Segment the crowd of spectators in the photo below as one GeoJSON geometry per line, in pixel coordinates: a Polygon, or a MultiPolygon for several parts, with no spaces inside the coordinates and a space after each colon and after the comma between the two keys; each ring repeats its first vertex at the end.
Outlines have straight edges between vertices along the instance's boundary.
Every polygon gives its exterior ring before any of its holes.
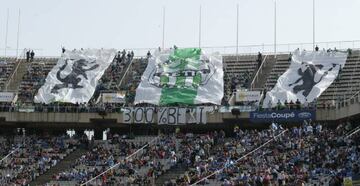
{"type": "Polygon", "coordinates": [[[0,185],[27,185],[38,176],[45,173],[49,169],[57,164],[66,156],[74,150],[78,144],[78,140],[71,139],[66,136],[50,137],[28,136],[17,136],[13,141],[13,145],[9,142],[1,141],[2,151],[3,159],[0,163],[0,185]],[[10,154],[7,158],[5,154],[10,154]]]}
{"type": "MultiPolygon", "coordinates": [[[[341,185],[344,177],[350,177],[354,180],[360,180],[359,166],[360,162],[360,137],[359,128],[348,123],[331,128],[310,120],[305,122],[302,126],[291,127],[286,129],[275,123],[271,124],[269,129],[261,130],[243,130],[238,127],[234,127],[234,133],[228,138],[223,131],[215,131],[203,134],[197,134],[189,133],[183,134],[178,131],[174,134],[137,137],[133,139],[126,139],[116,134],[109,134],[107,141],[89,141],[88,150],[79,158],[74,160],[70,168],[59,173],[53,175],[52,180],[48,185],[58,185],[62,183],[69,182],[76,184],[84,183],[98,175],[104,173],[91,182],[92,185],[141,184],[153,184],[163,174],[175,167],[181,166],[187,169],[176,178],[165,182],[165,186],[186,185],[197,183],[208,185],[301,185],[313,183],[320,185],[341,185]]],[[[0,138],[0,156],[4,157],[9,153],[14,153],[0,162],[0,185],[26,185],[58,163],[84,141],[64,136],[51,137],[23,136],[12,140],[0,138]]]]}
{"type": "Polygon", "coordinates": [[[39,58],[27,65],[26,73],[25,74],[22,78],[22,80],[19,89],[18,98],[18,102],[23,103],[33,103],[33,99],[36,94],[38,90],[45,82],[47,75],[56,64],[57,59],[47,59],[39,58]]]}
{"type": "Polygon", "coordinates": [[[83,183],[105,171],[110,167],[117,165],[117,167],[110,170],[101,176],[94,180],[91,184],[105,184],[109,185],[120,184],[151,184],[156,178],[162,174],[174,164],[175,164],[174,157],[177,151],[176,140],[173,136],[163,135],[156,138],[136,138],[132,140],[127,140],[123,139],[118,135],[114,135],[109,137],[109,140],[103,143],[99,142],[89,151],[76,160],[70,169],[62,172],[53,176],[53,180],[50,184],[60,183],[63,181],[74,181],[77,183],[83,183]],[[142,151],[137,152],[140,148],[142,151]]]}
{"type": "Polygon", "coordinates": [[[214,146],[213,144],[210,155],[201,142],[194,141],[193,148],[197,149],[193,155],[193,158],[184,156],[190,168],[183,176],[172,182],[167,183],[166,185],[186,185],[195,183],[203,179],[200,184],[222,185],[226,186],[237,185],[299,185],[313,183],[320,185],[341,185],[344,177],[352,177],[353,180],[359,180],[360,174],[359,170],[360,158],[360,134],[349,135],[350,128],[341,125],[334,129],[324,127],[318,123],[305,122],[303,126],[290,128],[286,131],[280,126],[273,124],[275,126],[268,130],[259,131],[253,130],[242,130],[235,128],[235,138],[225,138],[224,142],[214,146]],[[256,151],[256,149],[271,139],[275,140],[256,151]],[[253,151],[250,155],[246,153],[253,151]]]}
{"type": "Polygon", "coordinates": [[[119,90],[119,85],[120,81],[124,74],[128,66],[133,59],[134,57],[134,53],[135,52],[131,51],[126,52],[125,50],[121,51],[118,51],[113,61],[107,69],[104,74],[100,80],[98,84],[97,91],[115,91],[119,90]]]}
{"type": "Polygon", "coordinates": [[[275,107],[273,107],[273,105],[271,101],[268,102],[268,109],[273,110],[293,110],[310,109],[316,109],[317,107],[317,101],[316,99],[313,101],[309,103],[310,102],[306,102],[302,103],[297,99],[296,101],[290,100],[289,103],[286,99],[283,104],[279,99],[277,102],[275,107]]]}
{"type": "Polygon", "coordinates": [[[0,58],[0,90],[3,90],[5,87],[6,83],[14,69],[15,63],[15,59],[6,58],[0,58]]]}

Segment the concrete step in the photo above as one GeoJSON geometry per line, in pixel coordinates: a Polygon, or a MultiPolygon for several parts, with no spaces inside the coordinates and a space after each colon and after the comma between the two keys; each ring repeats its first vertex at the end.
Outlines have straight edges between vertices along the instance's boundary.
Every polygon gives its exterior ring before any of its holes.
{"type": "MultiPolygon", "coordinates": [[[[276,63],[276,59],[273,58],[268,56],[263,63],[264,63],[259,70],[258,76],[257,79],[255,79],[254,83],[252,87],[254,89],[263,89],[265,86],[267,79],[276,63]]],[[[253,77],[255,78],[257,77],[253,77]]]]}
{"type": "Polygon", "coordinates": [[[159,177],[155,180],[155,185],[158,186],[162,186],[167,181],[171,181],[169,180],[175,179],[179,176],[183,174],[184,174],[187,169],[188,168],[184,166],[179,163],[177,165],[173,167],[164,174],[159,177]]]}

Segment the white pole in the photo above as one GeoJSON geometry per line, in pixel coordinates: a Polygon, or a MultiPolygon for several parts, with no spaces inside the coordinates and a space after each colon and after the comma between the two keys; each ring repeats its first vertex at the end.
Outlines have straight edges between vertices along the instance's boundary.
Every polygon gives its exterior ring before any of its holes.
{"type": "Polygon", "coordinates": [[[7,19],[6,26],[5,41],[5,47],[4,51],[5,61],[6,63],[7,51],[7,47],[8,33],[8,29],[9,15],[9,9],[7,9],[7,19]]]}
{"type": "Polygon", "coordinates": [[[239,37],[238,39],[239,33],[239,4],[237,4],[237,12],[236,27],[236,55],[238,55],[239,41],[238,42],[239,37]]]}
{"type": "Polygon", "coordinates": [[[165,7],[163,7],[163,23],[162,38],[162,49],[164,49],[165,45],[164,47],[165,37],[165,7]]]}
{"type": "Polygon", "coordinates": [[[18,20],[18,24],[17,37],[17,41],[16,54],[16,58],[18,58],[19,44],[19,40],[20,26],[20,17],[21,15],[20,10],[19,8],[18,20]]]}
{"type": "Polygon", "coordinates": [[[315,50],[315,0],[313,0],[313,50],[315,50]]]}
{"type": "Polygon", "coordinates": [[[200,4],[199,15],[199,48],[201,48],[201,12],[202,14],[201,10],[202,12],[201,6],[200,4]]]}
{"type": "Polygon", "coordinates": [[[276,58],[277,50],[277,13],[276,6],[277,6],[276,4],[276,0],[274,0],[274,54],[276,58]]]}

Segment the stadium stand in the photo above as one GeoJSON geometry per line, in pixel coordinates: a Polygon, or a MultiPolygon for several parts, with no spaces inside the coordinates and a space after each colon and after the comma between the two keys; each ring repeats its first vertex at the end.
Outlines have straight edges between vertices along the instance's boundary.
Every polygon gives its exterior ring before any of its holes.
{"type": "Polygon", "coordinates": [[[256,73],[257,57],[256,55],[246,55],[242,56],[223,56],[224,74],[224,100],[228,101],[230,97],[236,89],[241,89],[239,88],[245,89],[249,87],[249,83],[250,83],[253,77],[254,73],[256,73]]]}
{"type": "Polygon", "coordinates": [[[100,86],[99,84],[98,90],[103,91],[114,91],[119,90],[119,84],[121,80],[133,58],[133,56],[131,55],[127,56],[125,50],[121,51],[119,51],[114,59],[114,60],[110,66],[105,72],[101,79],[100,86]]]}
{"type": "MultiPolygon", "coordinates": [[[[291,54],[280,54],[275,57],[274,55],[267,55],[264,60],[266,71],[262,68],[260,73],[255,74],[258,70],[258,55],[223,56],[224,68],[224,97],[223,104],[227,104],[227,102],[235,91],[240,89],[267,90],[271,90],[275,85],[279,76],[286,71],[290,64],[289,61],[291,54]],[[256,74],[257,81],[254,89],[251,84],[255,77],[256,74]]],[[[126,96],[126,104],[131,105],[135,96],[135,90],[141,80],[141,76],[145,69],[147,64],[147,58],[132,58],[130,50],[126,56],[126,51],[121,51],[115,58],[101,79],[91,102],[95,103],[100,93],[107,92],[127,91],[126,96]]],[[[360,57],[359,51],[355,50],[348,57],[347,62],[336,81],[318,98],[318,103],[327,104],[337,101],[346,100],[359,91],[358,86],[351,86],[360,83],[357,71],[359,67],[360,57]],[[346,95],[341,93],[346,91],[346,95]]],[[[32,100],[38,89],[44,84],[46,76],[56,63],[57,59],[53,58],[35,58],[34,62],[26,64],[26,72],[22,79],[18,90],[19,94],[18,103],[32,103],[32,100]]],[[[11,65],[6,65],[7,73],[11,73],[14,61],[11,65]]],[[[3,84],[8,80],[2,77],[3,84]]]]}
{"type": "Polygon", "coordinates": [[[33,103],[33,99],[37,92],[37,91],[45,82],[47,75],[56,64],[57,60],[56,58],[35,58],[33,62],[25,64],[26,66],[26,72],[22,78],[22,80],[19,89],[18,99],[20,103],[33,103]]]}
{"type": "MultiPolygon", "coordinates": [[[[19,147],[12,156],[1,163],[1,183],[23,185],[37,183],[36,179],[58,164],[62,164],[65,156],[71,156],[77,148],[88,149],[70,162],[69,167],[63,167],[52,175],[48,175],[47,185],[74,185],[85,182],[93,178],[89,185],[140,184],[153,184],[170,186],[175,185],[185,185],[197,183],[208,185],[240,185],[244,184],[257,185],[296,185],[300,184],[315,185],[337,185],[350,173],[354,176],[359,176],[360,151],[359,147],[360,137],[358,133],[351,135],[357,128],[348,125],[340,125],[335,128],[329,128],[317,123],[305,122],[302,126],[285,129],[280,129],[246,130],[235,127],[234,132],[226,135],[224,131],[212,131],[206,134],[180,133],[156,136],[138,136],[133,139],[125,139],[117,134],[109,135],[107,141],[88,141],[83,138],[61,136],[57,137],[17,136],[12,143],[16,145],[12,149],[19,147]],[[177,170],[173,167],[186,167],[186,171],[176,173],[177,177],[169,180],[161,179],[161,175],[177,170]],[[266,143],[272,139],[272,143],[266,143]],[[14,171],[13,167],[19,167],[14,171]],[[105,172],[102,176],[97,176],[105,172]]],[[[7,149],[11,149],[9,142],[0,144],[7,149]]]]}
{"type": "Polygon", "coordinates": [[[63,171],[53,176],[54,180],[49,183],[50,185],[57,184],[63,185],[63,181],[72,181],[78,183],[83,183],[88,180],[105,171],[109,167],[116,165],[118,167],[112,170],[95,180],[94,183],[99,184],[150,184],[152,177],[154,179],[171,167],[173,154],[175,154],[177,150],[176,141],[174,137],[170,136],[161,136],[156,139],[153,137],[138,137],[132,140],[121,139],[119,135],[114,135],[110,140],[103,142],[100,141],[95,143],[92,149],[75,161],[70,170],[63,171]],[[155,142],[146,147],[138,154],[135,152],[150,141],[155,140],[155,142]]]}
{"type": "Polygon", "coordinates": [[[360,90],[359,86],[360,82],[360,76],[359,72],[360,66],[360,52],[359,50],[355,50],[351,52],[351,53],[348,57],[345,65],[334,83],[325,91],[323,93],[319,98],[318,101],[321,105],[322,104],[326,103],[326,105],[330,105],[331,103],[334,107],[336,105],[331,102],[339,102],[348,99],[360,90]]]}
{"type": "Polygon", "coordinates": [[[53,137],[47,137],[31,136],[23,137],[15,137],[14,141],[15,147],[14,152],[9,159],[2,160],[0,166],[1,175],[0,184],[3,185],[26,185],[48,170],[55,165],[75,149],[77,144],[77,140],[71,139],[65,136],[53,137]]]}
{"type": "MultiPolygon", "coordinates": [[[[241,112],[242,120],[230,113],[221,113],[208,118],[215,120],[217,130],[204,125],[196,125],[196,133],[184,126],[175,133],[166,131],[166,126],[137,126],[139,131],[144,131],[146,127],[157,129],[146,136],[137,136],[133,139],[126,139],[116,133],[109,133],[106,140],[93,139],[89,140],[80,133],[72,137],[55,135],[45,136],[39,135],[0,137],[0,185],[46,185],[50,186],[83,184],[90,180],[89,185],[162,185],[169,186],[199,184],[212,186],[219,185],[341,185],[344,178],[350,176],[356,178],[360,176],[359,168],[360,162],[360,138],[358,124],[344,123],[339,119],[350,120],[346,118],[336,118],[330,123],[314,121],[306,121],[302,124],[287,123],[283,127],[274,123],[269,130],[268,125],[254,126],[250,130],[244,127],[249,116],[241,112]],[[235,127],[233,132],[229,132],[236,122],[241,122],[241,128],[235,127]],[[166,134],[151,136],[161,130],[166,134]],[[221,120],[227,116],[227,120],[221,120]]],[[[69,117],[77,118],[68,125],[83,128],[82,124],[89,121],[89,125],[100,130],[114,125],[106,125],[109,123],[121,126],[124,131],[131,133],[133,125],[123,125],[120,115],[123,105],[97,103],[100,93],[126,91],[126,106],[133,106],[136,88],[147,65],[147,58],[135,58],[133,52],[123,51],[118,53],[102,78],[90,103],[86,104],[82,103],[76,104],[57,103],[46,105],[32,103],[37,90],[44,84],[46,77],[58,59],[52,58],[35,58],[33,62],[23,64],[26,70],[19,83],[18,104],[10,103],[0,103],[0,112],[11,112],[10,117],[0,117],[0,123],[5,122],[26,128],[32,121],[25,120],[30,117],[40,123],[47,118],[59,118],[65,121],[69,117]],[[22,104],[34,106],[34,110],[38,115],[23,113],[16,115],[22,104]],[[95,113],[114,113],[117,117],[98,117],[95,113]],[[90,113],[85,116],[79,113],[90,113]],[[19,117],[21,122],[15,123],[19,117]]],[[[235,91],[240,89],[271,90],[275,85],[279,76],[288,69],[290,54],[262,56],[264,67],[260,65],[258,55],[223,56],[224,73],[224,106],[235,91]],[[253,78],[257,78],[256,85],[252,86],[253,78]],[[261,73],[256,72],[263,67],[261,73]]],[[[338,103],[356,95],[359,100],[359,74],[360,52],[354,49],[348,57],[346,64],[336,81],[318,98],[318,103],[334,102],[338,103]]],[[[5,64],[0,64],[0,70],[7,73],[0,73],[0,87],[6,83],[16,64],[15,59],[5,64]]],[[[326,114],[320,117],[327,118],[326,114]]]]}
{"type": "MultiPolygon", "coordinates": [[[[290,64],[289,60],[290,56],[289,54],[282,54],[276,56],[275,64],[271,70],[270,74],[266,79],[266,81],[264,87],[265,89],[270,90],[274,87],[279,77],[289,68],[290,64]]],[[[264,62],[267,63],[267,61],[264,62]]]]}
{"type": "Polygon", "coordinates": [[[15,69],[16,62],[16,58],[0,58],[0,90],[5,90],[7,81],[8,81],[12,74],[15,69]]]}
{"type": "Polygon", "coordinates": [[[119,84],[120,88],[120,90],[125,90],[127,91],[126,98],[126,104],[131,106],[134,101],[135,95],[135,91],[141,80],[141,77],[146,68],[148,58],[144,58],[140,57],[142,58],[134,58],[134,59],[128,68],[127,72],[125,72],[122,82],[119,84]]]}

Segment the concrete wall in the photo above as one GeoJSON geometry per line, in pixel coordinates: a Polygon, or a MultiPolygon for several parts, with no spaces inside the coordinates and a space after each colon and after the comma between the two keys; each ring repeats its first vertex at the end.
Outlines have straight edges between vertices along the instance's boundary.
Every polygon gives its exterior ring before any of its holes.
{"type": "MultiPolygon", "coordinates": [[[[110,113],[103,117],[96,113],[45,113],[35,112],[31,113],[15,112],[0,112],[0,123],[45,123],[49,124],[54,123],[91,123],[95,120],[100,120],[105,119],[114,121],[119,124],[122,123],[123,119],[122,113],[110,113]]],[[[360,114],[360,103],[355,98],[351,103],[350,101],[335,109],[318,109],[316,118],[320,121],[332,121],[360,114]]],[[[222,123],[226,120],[249,119],[250,113],[242,113],[237,117],[229,113],[217,113],[209,114],[208,112],[207,119],[207,123],[222,123]]]]}

